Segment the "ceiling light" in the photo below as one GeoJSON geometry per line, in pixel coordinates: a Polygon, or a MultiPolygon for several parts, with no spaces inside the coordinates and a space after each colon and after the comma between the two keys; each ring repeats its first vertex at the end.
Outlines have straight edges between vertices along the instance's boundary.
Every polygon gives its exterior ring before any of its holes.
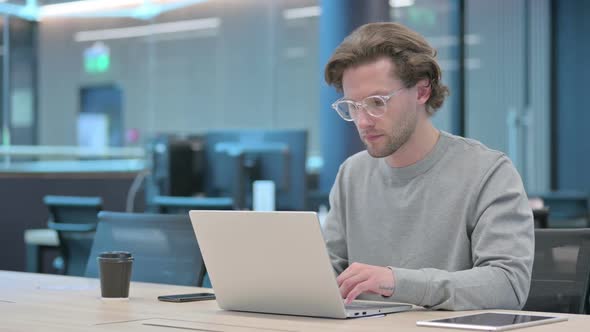
{"type": "Polygon", "coordinates": [[[310,6],[308,7],[304,7],[287,9],[283,11],[283,15],[284,19],[288,20],[293,19],[307,18],[312,17],[316,17],[320,16],[321,12],[321,7],[317,6],[310,6]]]}
{"type": "Polygon", "coordinates": [[[171,33],[218,28],[221,24],[221,19],[217,17],[198,19],[146,25],[132,27],[84,31],[80,31],[75,34],[74,40],[78,42],[82,42],[106,40],[132,38],[171,33]]]}
{"type": "Polygon", "coordinates": [[[415,0],[389,0],[389,5],[394,8],[398,8],[414,6],[415,0]]]}
{"type": "Polygon", "coordinates": [[[40,17],[61,16],[109,10],[123,7],[140,5],[145,2],[142,0],[85,0],[81,1],[77,1],[40,6],[39,13],[40,17]]]}

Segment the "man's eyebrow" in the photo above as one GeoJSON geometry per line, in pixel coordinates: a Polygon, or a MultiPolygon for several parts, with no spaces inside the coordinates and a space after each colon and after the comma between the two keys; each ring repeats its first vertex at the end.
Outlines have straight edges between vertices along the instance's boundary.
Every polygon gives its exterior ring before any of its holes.
{"type": "MultiPolygon", "coordinates": [[[[366,95],[359,100],[361,100],[368,97],[373,96],[380,95],[378,96],[383,96],[388,94],[389,92],[384,91],[386,90],[374,90],[374,91],[366,95]]],[[[354,101],[354,99],[352,99],[346,96],[343,96],[344,101],[345,100],[349,100],[354,101]]]]}

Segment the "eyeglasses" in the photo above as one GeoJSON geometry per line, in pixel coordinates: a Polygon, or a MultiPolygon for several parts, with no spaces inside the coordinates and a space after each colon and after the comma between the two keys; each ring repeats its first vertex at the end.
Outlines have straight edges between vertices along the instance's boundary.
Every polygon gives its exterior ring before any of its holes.
{"type": "Polygon", "coordinates": [[[360,109],[364,109],[371,116],[378,118],[383,116],[387,110],[387,103],[392,97],[405,88],[400,88],[387,95],[375,95],[364,98],[361,102],[357,102],[341,98],[331,105],[334,110],[346,121],[355,121],[357,120],[360,109]]]}

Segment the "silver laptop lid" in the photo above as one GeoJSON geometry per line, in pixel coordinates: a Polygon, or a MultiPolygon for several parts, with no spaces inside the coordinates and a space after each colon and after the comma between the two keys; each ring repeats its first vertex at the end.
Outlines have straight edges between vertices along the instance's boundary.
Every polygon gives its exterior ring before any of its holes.
{"type": "Polygon", "coordinates": [[[346,313],[329,259],[317,217],[314,212],[265,212],[243,211],[190,211],[190,216],[218,303],[221,309],[309,316],[346,318],[346,313]]]}

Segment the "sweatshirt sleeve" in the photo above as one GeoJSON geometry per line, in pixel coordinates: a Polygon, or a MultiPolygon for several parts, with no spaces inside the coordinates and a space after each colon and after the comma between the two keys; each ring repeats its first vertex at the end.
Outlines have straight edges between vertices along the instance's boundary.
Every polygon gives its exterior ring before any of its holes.
{"type": "Polygon", "coordinates": [[[526,302],[529,290],[534,253],[534,224],[532,214],[520,176],[508,158],[501,156],[482,179],[479,192],[474,198],[472,213],[474,220],[471,235],[471,245],[473,269],[452,272],[429,268],[414,270],[394,267],[395,283],[395,293],[387,299],[392,301],[410,303],[434,309],[461,310],[494,308],[499,309],[521,309],[526,302]]]}
{"type": "Polygon", "coordinates": [[[348,266],[348,252],[346,242],[346,224],[344,218],[344,198],[341,194],[343,173],[341,165],[334,184],[329,195],[330,209],[326,217],[323,229],[323,234],[331,262],[331,263],[337,275],[345,270],[348,266]]]}

